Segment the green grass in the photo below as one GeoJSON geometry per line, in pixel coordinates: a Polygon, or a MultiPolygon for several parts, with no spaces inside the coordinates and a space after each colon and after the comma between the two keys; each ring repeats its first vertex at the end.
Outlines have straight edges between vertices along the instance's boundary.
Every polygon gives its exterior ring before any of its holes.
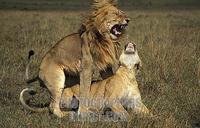
{"type": "MultiPolygon", "coordinates": [[[[143,63],[143,66],[138,76],[138,81],[143,101],[156,117],[152,118],[135,118],[128,123],[127,127],[181,127],[191,127],[200,122],[200,84],[198,84],[198,72],[200,72],[200,66],[198,66],[200,62],[200,10],[190,10],[186,11],[182,10],[170,11],[127,11],[132,19],[128,28],[129,37],[137,43],[139,54],[143,63]]],[[[112,128],[117,127],[116,123],[109,122],[87,123],[78,123],[68,122],[67,119],[59,119],[48,113],[31,113],[23,108],[19,101],[19,94],[22,89],[26,87],[24,81],[25,77],[24,75],[27,58],[27,54],[30,49],[35,50],[36,54],[33,59],[31,71],[33,76],[38,70],[38,66],[44,54],[60,39],[66,35],[76,31],[79,27],[82,20],[83,12],[61,11],[63,12],[49,11],[2,11],[0,13],[0,70],[0,127],[53,127],[97,127],[112,128]]],[[[42,99],[45,94],[39,93],[38,98],[42,99]]],[[[40,100],[34,99],[34,102],[43,102],[40,100]]]]}

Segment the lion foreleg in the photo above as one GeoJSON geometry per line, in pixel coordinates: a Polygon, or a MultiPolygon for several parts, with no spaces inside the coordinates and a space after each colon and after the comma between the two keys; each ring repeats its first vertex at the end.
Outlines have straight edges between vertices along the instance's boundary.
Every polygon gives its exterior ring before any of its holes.
{"type": "Polygon", "coordinates": [[[82,115],[83,114],[85,113],[86,114],[88,110],[89,104],[90,87],[91,84],[92,70],[93,63],[92,58],[88,44],[89,42],[88,43],[87,38],[83,33],[82,46],[82,54],[81,63],[80,80],[80,103],[78,113],[82,115]]]}

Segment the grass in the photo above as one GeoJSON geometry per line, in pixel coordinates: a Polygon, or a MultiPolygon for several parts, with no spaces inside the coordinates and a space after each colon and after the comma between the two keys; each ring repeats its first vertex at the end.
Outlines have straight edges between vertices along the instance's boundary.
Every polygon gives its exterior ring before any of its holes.
{"type": "MultiPolygon", "coordinates": [[[[134,117],[127,125],[127,127],[164,127],[168,128],[172,127],[200,127],[200,87],[198,73],[200,74],[200,10],[194,10],[154,11],[147,10],[127,11],[132,19],[128,28],[129,37],[137,43],[138,49],[143,65],[138,77],[138,81],[143,101],[156,117],[152,118],[142,118],[134,117]]],[[[76,31],[79,27],[82,20],[83,12],[63,11],[8,11],[0,10],[0,17],[0,78],[0,127],[75,127],[97,127],[112,128],[117,127],[118,124],[111,122],[83,123],[68,122],[67,119],[59,119],[48,113],[31,113],[23,108],[19,101],[19,94],[22,89],[26,87],[24,81],[25,77],[24,75],[27,58],[27,54],[30,49],[35,50],[36,54],[33,59],[31,71],[33,76],[38,70],[38,66],[44,54],[60,39],[66,35],[76,31]]],[[[35,98],[33,102],[42,102],[43,96],[47,93],[39,93],[39,99],[35,98]]]]}
{"type": "MultiPolygon", "coordinates": [[[[0,0],[0,9],[7,9],[16,10],[14,9],[23,10],[39,10],[37,9],[44,10],[75,10],[73,11],[89,9],[89,5],[91,4],[93,0],[85,0],[84,2],[81,0],[33,0],[0,0]]],[[[126,9],[139,9],[143,8],[146,9],[165,8],[177,8],[181,9],[190,8],[196,8],[200,7],[200,1],[198,0],[125,0],[127,1],[122,0],[118,0],[119,5],[123,8],[126,9]]]]}

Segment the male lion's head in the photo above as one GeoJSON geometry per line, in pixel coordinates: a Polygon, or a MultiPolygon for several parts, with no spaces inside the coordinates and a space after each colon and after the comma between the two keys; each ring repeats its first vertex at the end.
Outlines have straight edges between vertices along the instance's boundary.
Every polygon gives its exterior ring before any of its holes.
{"type": "Polygon", "coordinates": [[[107,38],[109,38],[113,40],[117,40],[123,33],[130,20],[124,12],[120,10],[116,7],[116,1],[114,0],[94,0],[92,11],[85,25],[87,30],[88,28],[97,34],[98,34],[98,38],[100,36],[107,38]]]}

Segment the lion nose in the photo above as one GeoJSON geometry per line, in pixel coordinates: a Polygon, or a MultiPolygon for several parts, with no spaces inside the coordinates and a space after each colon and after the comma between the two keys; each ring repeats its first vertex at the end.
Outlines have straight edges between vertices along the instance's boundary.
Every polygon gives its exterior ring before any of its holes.
{"type": "Polygon", "coordinates": [[[130,21],[130,19],[126,19],[126,22],[129,23],[130,21]]]}
{"type": "Polygon", "coordinates": [[[130,21],[130,20],[131,19],[127,18],[123,20],[122,24],[126,26],[127,26],[130,21]]]}

